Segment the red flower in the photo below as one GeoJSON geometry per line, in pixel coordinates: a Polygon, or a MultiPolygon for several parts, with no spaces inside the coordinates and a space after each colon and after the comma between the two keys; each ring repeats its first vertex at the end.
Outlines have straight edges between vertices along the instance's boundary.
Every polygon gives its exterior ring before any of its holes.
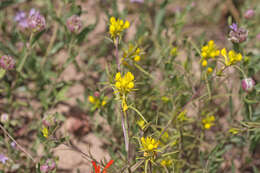
{"type": "MultiPolygon", "coordinates": [[[[113,164],[114,160],[110,160],[104,168],[102,173],[107,173],[107,169],[113,164]]],[[[95,161],[92,161],[93,166],[95,170],[95,172],[93,173],[101,173],[100,170],[101,172],[100,167],[101,166],[97,166],[95,161]]]]}

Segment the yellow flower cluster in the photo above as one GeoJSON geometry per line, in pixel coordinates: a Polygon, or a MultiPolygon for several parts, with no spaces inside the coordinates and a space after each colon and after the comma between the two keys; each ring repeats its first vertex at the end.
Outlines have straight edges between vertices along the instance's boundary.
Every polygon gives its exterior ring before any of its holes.
{"type": "Polygon", "coordinates": [[[221,51],[222,56],[225,58],[225,65],[228,66],[235,64],[240,61],[242,60],[242,55],[239,53],[237,53],[233,50],[231,50],[227,53],[226,49],[224,47],[221,51]]]}
{"type": "Polygon", "coordinates": [[[93,96],[89,96],[88,98],[89,102],[93,104],[93,106],[94,104],[96,108],[100,108],[101,106],[105,106],[107,102],[107,100],[106,102],[107,98],[105,96],[103,100],[99,99],[100,98],[96,98],[93,96]]]}
{"type": "Polygon", "coordinates": [[[157,149],[159,145],[160,142],[157,140],[151,137],[145,137],[147,138],[142,137],[141,140],[141,146],[142,144],[141,150],[145,152],[155,152],[159,150],[157,149]]]}
{"type": "Polygon", "coordinates": [[[119,93],[122,95],[126,94],[133,90],[134,86],[134,75],[130,72],[128,72],[122,77],[120,72],[118,72],[115,77],[115,86],[119,93]]]}
{"type": "Polygon", "coordinates": [[[205,129],[210,129],[212,125],[213,127],[215,120],[215,119],[214,115],[209,115],[211,116],[207,115],[206,117],[202,119],[202,122],[205,129]]]}
{"type": "Polygon", "coordinates": [[[143,53],[143,51],[139,48],[130,43],[128,46],[128,49],[126,50],[124,50],[123,56],[122,60],[124,65],[125,58],[126,59],[128,58],[134,60],[135,62],[139,62],[141,58],[141,56],[143,53]]]}
{"type": "Polygon", "coordinates": [[[129,21],[126,20],[125,22],[121,19],[117,19],[117,21],[115,17],[111,17],[110,20],[109,32],[112,39],[116,39],[114,38],[119,37],[120,39],[122,31],[128,28],[129,28],[130,24],[129,21]]]}
{"type": "Polygon", "coordinates": [[[210,40],[207,45],[203,46],[201,49],[202,62],[202,66],[205,66],[203,67],[207,66],[207,59],[214,58],[219,55],[220,51],[217,49],[215,44],[213,40],[210,40]]]}
{"type": "Polygon", "coordinates": [[[204,60],[212,58],[214,58],[220,54],[220,51],[217,49],[215,44],[213,40],[210,40],[207,45],[203,46],[201,49],[201,55],[203,59],[204,60]]]}

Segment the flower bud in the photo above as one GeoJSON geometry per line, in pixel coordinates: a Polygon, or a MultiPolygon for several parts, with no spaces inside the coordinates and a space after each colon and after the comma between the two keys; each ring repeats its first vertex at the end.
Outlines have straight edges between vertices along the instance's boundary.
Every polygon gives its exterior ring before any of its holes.
{"type": "Polygon", "coordinates": [[[33,32],[39,32],[45,29],[46,27],[46,22],[44,16],[43,16],[36,12],[37,13],[31,13],[33,14],[29,16],[28,20],[28,24],[30,28],[33,32]]]}
{"type": "Polygon", "coordinates": [[[5,123],[9,121],[9,115],[5,113],[4,112],[1,116],[1,122],[4,123],[5,123]]]}
{"type": "Polygon", "coordinates": [[[71,32],[75,33],[79,33],[82,27],[82,21],[81,21],[79,16],[75,15],[72,16],[67,19],[66,25],[67,23],[67,27],[71,32]]]}
{"type": "Polygon", "coordinates": [[[254,17],[255,13],[253,9],[250,9],[246,11],[244,15],[245,18],[248,19],[252,19],[254,17]]]}
{"type": "Polygon", "coordinates": [[[56,164],[54,160],[50,159],[49,158],[46,162],[46,163],[48,166],[50,171],[54,170],[56,168],[56,164]]]}
{"type": "Polygon", "coordinates": [[[242,80],[241,84],[244,91],[249,92],[253,90],[255,85],[255,81],[251,78],[246,78],[242,80]]]}
{"type": "Polygon", "coordinates": [[[47,173],[49,170],[49,166],[47,165],[41,165],[40,167],[40,171],[43,173],[47,173]]]}
{"type": "Polygon", "coordinates": [[[95,90],[94,95],[96,98],[100,97],[100,94],[97,90],[96,92],[95,90]]]}
{"type": "Polygon", "coordinates": [[[16,143],[15,142],[11,142],[11,144],[10,144],[12,148],[14,148],[15,150],[16,146],[16,143]]]}
{"type": "Polygon", "coordinates": [[[1,67],[6,70],[10,70],[14,68],[15,62],[15,61],[11,56],[7,55],[3,55],[0,59],[0,67],[1,67]]]}

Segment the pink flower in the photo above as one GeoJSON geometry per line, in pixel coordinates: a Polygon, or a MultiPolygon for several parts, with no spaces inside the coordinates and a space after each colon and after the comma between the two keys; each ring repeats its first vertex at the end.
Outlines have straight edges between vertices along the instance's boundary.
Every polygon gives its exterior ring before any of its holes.
{"type": "Polygon", "coordinates": [[[241,84],[244,91],[249,92],[253,90],[255,85],[255,81],[251,78],[246,78],[242,80],[241,84]]]}
{"type": "Polygon", "coordinates": [[[3,55],[0,59],[0,67],[1,67],[6,70],[10,70],[14,68],[15,62],[15,61],[11,56],[7,55],[3,55]]]}
{"type": "Polygon", "coordinates": [[[250,9],[246,11],[244,15],[244,16],[246,19],[250,19],[254,17],[255,13],[253,9],[250,9]]]}
{"type": "Polygon", "coordinates": [[[67,19],[66,25],[67,23],[67,27],[71,32],[75,33],[79,33],[81,29],[83,24],[82,25],[82,21],[81,21],[79,16],[75,15],[72,16],[67,19]]]}

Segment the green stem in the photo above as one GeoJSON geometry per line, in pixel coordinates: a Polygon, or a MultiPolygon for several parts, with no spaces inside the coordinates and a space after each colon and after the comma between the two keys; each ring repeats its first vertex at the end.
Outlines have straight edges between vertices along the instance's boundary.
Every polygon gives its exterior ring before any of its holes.
{"type": "Polygon", "coordinates": [[[127,115],[125,111],[124,110],[122,116],[121,114],[122,118],[121,116],[122,120],[122,127],[124,136],[125,144],[125,149],[127,153],[127,160],[126,158],[127,162],[127,165],[129,165],[129,135],[128,124],[128,120],[127,115]]]}
{"type": "Polygon", "coordinates": [[[146,160],[145,163],[145,173],[149,173],[148,172],[147,169],[148,171],[148,166],[149,160],[146,160]]]}
{"type": "Polygon", "coordinates": [[[28,56],[31,50],[32,45],[30,44],[32,44],[33,36],[35,34],[31,33],[29,41],[29,46],[25,53],[25,55],[22,60],[17,69],[18,72],[22,72],[20,71],[22,70],[28,56]]]}
{"type": "Polygon", "coordinates": [[[241,72],[243,76],[243,78],[246,78],[247,77],[245,73],[239,66],[235,65],[232,65],[241,72]]]}
{"type": "Polygon", "coordinates": [[[139,111],[135,108],[132,106],[128,106],[128,107],[136,112],[145,122],[145,123],[149,123],[147,121],[140,112],[141,111],[139,111]]]}

